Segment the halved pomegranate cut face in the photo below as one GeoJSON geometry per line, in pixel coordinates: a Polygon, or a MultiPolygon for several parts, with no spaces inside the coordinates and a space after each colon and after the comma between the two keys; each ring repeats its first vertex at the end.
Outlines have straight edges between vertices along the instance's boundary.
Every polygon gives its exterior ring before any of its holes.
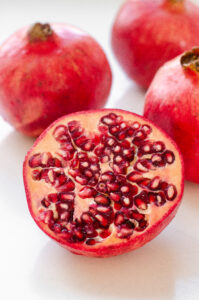
{"type": "Polygon", "coordinates": [[[29,208],[32,216],[40,228],[47,234],[63,246],[75,253],[91,256],[108,256],[120,254],[138,248],[156,236],[171,220],[175,215],[178,206],[181,200],[183,189],[183,168],[181,156],[173,141],[154,125],[145,119],[132,113],[120,110],[105,110],[82,112],[64,116],[52,124],[37,140],[27,155],[24,164],[24,181],[29,208]]]}

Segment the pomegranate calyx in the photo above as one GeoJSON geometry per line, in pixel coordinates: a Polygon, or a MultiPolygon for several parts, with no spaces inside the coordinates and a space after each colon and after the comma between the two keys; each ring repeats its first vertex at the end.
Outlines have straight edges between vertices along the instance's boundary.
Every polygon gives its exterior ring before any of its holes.
{"type": "Polygon", "coordinates": [[[35,23],[30,29],[28,35],[30,43],[38,42],[40,41],[44,41],[48,40],[49,36],[52,36],[53,32],[52,28],[51,27],[48,23],[43,24],[39,23],[35,23]]]}
{"type": "Polygon", "coordinates": [[[199,72],[199,49],[198,47],[194,47],[191,51],[188,51],[184,53],[181,57],[180,62],[182,66],[184,69],[188,69],[193,71],[197,73],[199,72]]]}

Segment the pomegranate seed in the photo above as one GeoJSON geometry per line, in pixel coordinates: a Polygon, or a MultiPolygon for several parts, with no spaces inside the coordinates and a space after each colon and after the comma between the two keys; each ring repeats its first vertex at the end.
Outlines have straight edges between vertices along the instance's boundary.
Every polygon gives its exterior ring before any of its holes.
{"type": "Polygon", "coordinates": [[[139,129],[141,125],[140,126],[139,122],[134,122],[132,125],[132,127],[134,130],[138,130],[139,129]]]}
{"type": "Polygon", "coordinates": [[[152,131],[151,127],[149,125],[145,124],[144,125],[143,124],[141,128],[145,133],[145,134],[149,135],[152,131]]]}
{"type": "Polygon", "coordinates": [[[87,237],[92,238],[97,237],[98,235],[98,234],[94,227],[94,224],[90,223],[90,224],[85,225],[83,231],[84,229],[84,233],[85,232],[87,237]]]}
{"type": "Polygon", "coordinates": [[[85,144],[82,145],[82,149],[86,151],[92,151],[94,149],[95,145],[92,140],[88,140],[85,144]]]}
{"type": "Polygon", "coordinates": [[[141,173],[133,171],[134,172],[129,173],[127,177],[128,180],[132,182],[138,182],[144,179],[143,178],[143,177],[141,173]]]}
{"type": "Polygon", "coordinates": [[[75,189],[75,185],[73,181],[70,179],[64,184],[63,188],[65,192],[73,191],[75,189]]]}
{"type": "Polygon", "coordinates": [[[88,168],[89,167],[89,163],[86,161],[82,161],[84,162],[80,162],[80,167],[83,168],[88,168]]]}
{"type": "Polygon", "coordinates": [[[79,122],[74,120],[75,121],[72,121],[68,122],[68,126],[69,130],[70,133],[74,132],[78,127],[79,129],[80,123],[79,122]]]}
{"type": "Polygon", "coordinates": [[[111,182],[115,180],[115,176],[114,173],[110,172],[107,172],[103,173],[101,177],[102,181],[107,182],[111,182]]]}
{"type": "Polygon", "coordinates": [[[114,126],[110,126],[109,129],[110,134],[115,135],[119,132],[120,129],[118,125],[112,125],[114,126]]]}
{"type": "Polygon", "coordinates": [[[88,142],[88,138],[87,140],[86,136],[81,136],[77,138],[76,137],[75,141],[74,141],[77,146],[77,147],[81,147],[82,146],[87,142],[88,142]]]}
{"type": "Polygon", "coordinates": [[[45,199],[44,198],[41,202],[42,206],[45,206],[43,207],[48,208],[50,206],[50,202],[45,199]]]}
{"type": "Polygon", "coordinates": [[[139,145],[140,142],[146,139],[147,135],[143,130],[138,130],[140,131],[137,131],[134,135],[133,141],[132,141],[135,145],[139,145]]]}
{"type": "Polygon", "coordinates": [[[56,193],[52,193],[48,195],[48,200],[53,203],[59,202],[58,201],[58,195],[56,193]]]}
{"type": "Polygon", "coordinates": [[[158,190],[160,187],[160,179],[157,175],[156,177],[154,177],[151,181],[149,185],[149,188],[152,190],[158,190]]]}
{"type": "Polygon", "coordinates": [[[97,191],[104,193],[108,192],[107,191],[107,187],[105,183],[101,181],[101,182],[98,183],[97,188],[96,186],[97,191]]]}
{"type": "Polygon", "coordinates": [[[40,166],[41,166],[42,162],[41,164],[41,155],[42,154],[39,153],[35,154],[32,156],[31,157],[29,160],[29,166],[32,168],[36,168],[40,166]]]}
{"type": "Polygon", "coordinates": [[[163,159],[161,154],[155,154],[153,155],[151,160],[153,165],[157,167],[162,167],[166,164],[165,163],[163,159]]]}
{"type": "Polygon", "coordinates": [[[56,223],[53,225],[53,229],[52,230],[57,233],[61,233],[62,228],[60,224],[56,223]]]}
{"type": "Polygon", "coordinates": [[[83,241],[87,238],[86,237],[81,228],[76,228],[73,230],[73,234],[78,241],[83,241]]]}
{"type": "Polygon", "coordinates": [[[53,133],[53,135],[56,141],[64,141],[66,139],[67,129],[64,125],[60,125],[56,127],[53,133]]]}
{"type": "Polygon", "coordinates": [[[93,223],[93,220],[90,214],[85,212],[85,214],[84,212],[81,216],[81,219],[84,223],[91,224],[93,223]]]}
{"type": "Polygon", "coordinates": [[[121,194],[119,193],[115,193],[111,192],[110,195],[111,200],[113,200],[115,202],[119,202],[121,198],[121,194]]]}
{"type": "Polygon", "coordinates": [[[103,155],[100,160],[102,164],[103,163],[106,163],[110,161],[110,157],[107,155],[103,155]]]}
{"type": "Polygon", "coordinates": [[[151,180],[147,178],[142,179],[140,182],[139,180],[139,184],[138,182],[139,186],[144,187],[144,188],[148,187],[149,183],[150,185],[151,180]]]}
{"type": "Polygon", "coordinates": [[[118,203],[114,203],[114,209],[116,210],[120,210],[122,207],[122,205],[118,203]]]}
{"type": "Polygon", "coordinates": [[[127,136],[126,130],[119,132],[118,136],[117,134],[117,139],[121,141],[125,139],[127,136]]]}
{"type": "Polygon", "coordinates": [[[32,178],[35,180],[41,180],[41,171],[37,170],[33,170],[32,173],[32,178]]]}
{"type": "Polygon", "coordinates": [[[93,239],[88,239],[86,242],[87,245],[92,246],[96,244],[96,241],[93,239]]]}
{"type": "Polygon", "coordinates": [[[115,182],[116,183],[107,183],[107,188],[109,192],[111,192],[118,191],[119,187],[119,184],[115,182]]]}
{"type": "Polygon", "coordinates": [[[173,152],[168,150],[164,152],[163,157],[164,161],[169,164],[172,164],[175,160],[175,156],[173,152]]]}
{"type": "Polygon", "coordinates": [[[147,205],[141,198],[137,197],[135,199],[134,197],[134,202],[137,207],[142,210],[146,210],[147,209],[147,205]]]}
{"type": "Polygon", "coordinates": [[[95,215],[95,217],[98,221],[100,226],[106,228],[108,225],[109,227],[109,223],[107,219],[108,218],[106,218],[100,214],[96,214],[98,215],[95,215]]]}
{"type": "Polygon", "coordinates": [[[92,178],[93,177],[93,173],[89,170],[85,170],[87,171],[84,171],[84,175],[89,178],[92,178]]]}
{"type": "Polygon", "coordinates": [[[155,142],[154,142],[152,147],[152,151],[155,152],[163,152],[165,150],[165,146],[163,142],[159,141],[155,142]]]}
{"type": "Polygon", "coordinates": [[[148,225],[147,221],[146,220],[142,220],[139,222],[139,226],[134,229],[137,231],[143,231],[148,225]]]}
{"type": "Polygon", "coordinates": [[[77,180],[75,181],[82,185],[86,185],[88,182],[88,181],[85,177],[81,176],[76,176],[75,180],[77,180]]]}
{"type": "Polygon", "coordinates": [[[114,223],[117,227],[118,226],[122,224],[126,221],[126,219],[123,213],[121,212],[117,212],[115,215],[115,218],[114,223]]]}
{"type": "Polygon", "coordinates": [[[158,192],[160,193],[156,194],[156,201],[155,202],[156,206],[161,206],[165,204],[166,202],[165,196],[162,192],[158,192]]]}
{"type": "Polygon", "coordinates": [[[94,199],[97,204],[106,206],[110,205],[110,199],[101,194],[98,195],[94,198],[96,199],[94,199]]]}
{"type": "Polygon", "coordinates": [[[169,184],[166,190],[165,189],[165,193],[167,200],[171,201],[175,199],[177,194],[177,192],[176,188],[173,184],[169,184]]]}
{"type": "Polygon", "coordinates": [[[48,177],[50,182],[53,183],[55,182],[55,178],[54,173],[52,169],[50,169],[48,173],[48,177]]]}
{"type": "Polygon", "coordinates": [[[123,152],[123,157],[128,160],[130,161],[134,159],[134,148],[130,148],[132,149],[124,149],[123,152]]]}
{"type": "Polygon", "coordinates": [[[120,164],[123,160],[123,158],[119,155],[118,155],[114,157],[114,162],[120,164]]]}
{"type": "Polygon", "coordinates": [[[115,120],[114,120],[107,116],[101,118],[101,122],[104,123],[104,124],[109,126],[115,124],[115,120]]]}
{"type": "Polygon", "coordinates": [[[132,206],[132,202],[129,197],[124,197],[123,196],[122,201],[123,206],[127,207],[131,207],[132,206]]]}
{"type": "Polygon", "coordinates": [[[168,187],[168,183],[164,181],[161,181],[160,184],[160,189],[164,190],[168,187]]]}
{"type": "Polygon", "coordinates": [[[60,219],[63,223],[64,222],[68,223],[70,219],[70,213],[68,211],[64,211],[64,212],[60,214],[60,219]]]}
{"type": "Polygon", "coordinates": [[[61,201],[73,201],[75,197],[75,194],[70,192],[63,192],[59,194],[59,197],[61,201]]]}
{"type": "Polygon", "coordinates": [[[142,172],[148,172],[150,167],[150,166],[147,160],[139,160],[135,163],[134,168],[136,170],[142,172]]]}
{"type": "Polygon", "coordinates": [[[127,224],[122,224],[120,229],[118,230],[117,235],[118,237],[122,239],[123,238],[131,238],[129,237],[133,234],[133,230],[134,226],[132,222],[132,227],[125,225],[127,224]]]}
{"type": "Polygon", "coordinates": [[[97,193],[95,189],[89,187],[85,187],[81,189],[78,194],[82,199],[94,197],[96,194],[97,193]]]}
{"type": "Polygon", "coordinates": [[[71,134],[73,139],[77,139],[82,136],[82,135],[84,131],[83,129],[79,127],[80,128],[77,127],[71,134]]]}
{"type": "Polygon", "coordinates": [[[67,181],[67,177],[63,174],[62,174],[57,178],[58,180],[58,186],[60,186],[66,183],[67,181]]]}
{"type": "Polygon", "coordinates": [[[104,231],[100,232],[99,236],[102,238],[104,238],[104,239],[108,237],[109,235],[110,237],[111,232],[108,230],[102,230],[104,231]]]}
{"type": "Polygon", "coordinates": [[[46,211],[44,211],[40,213],[39,218],[39,219],[45,223],[46,224],[50,224],[50,222],[53,216],[53,212],[50,210],[46,211]]]}
{"type": "Polygon", "coordinates": [[[149,193],[148,196],[149,201],[148,199],[148,202],[151,203],[149,204],[156,203],[156,194],[154,193],[149,193]]]}
{"type": "Polygon", "coordinates": [[[136,221],[140,221],[144,219],[144,215],[139,213],[137,210],[130,210],[128,213],[128,217],[132,219],[135,219],[136,221]]]}

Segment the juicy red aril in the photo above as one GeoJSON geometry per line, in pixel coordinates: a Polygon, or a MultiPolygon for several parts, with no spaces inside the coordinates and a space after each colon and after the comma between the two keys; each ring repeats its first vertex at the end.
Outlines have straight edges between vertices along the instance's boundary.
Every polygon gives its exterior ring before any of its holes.
{"type": "Polygon", "coordinates": [[[163,157],[166,163],[171,164],[174,162],[175,158],[174,153],[172,151],[168,151],[168,150],[164,152],[163,157]]]}
{"type": "Polygon", "coordinates": [[[45,206],[43,207],[48,208],[50,206],[50,202],[45,199],[44,198],[41,202],[42,206],[45,206]]]}
{"type": "Polygon", "coordinates": [[[140,213],[136,210],[130,210],[128,213],[129,218],[132,219],[137,220],[135,221],[140,221],[144,219],[145,217],[145,215],[140,213]]]}
{"type": "Polygon", "coordinates": [[[55,128],[53,135],[59,146],[58,150],[54,155],[49,152],[35,153],[29,158],[29,166],[32,170],[32,178],[36,181],[42,180],[47,184],[51,186],[57,191],[49,194],[41,200],[41,206],[40,219],[54,232],[70,243],[84,243],[88,246],[93,246],[100,243],[99,239],[107,239],[112,233],[112,226],[116,226],[116,236],[121,239],[128,239],[132,236],[134,231],[142,231],[149,226],[148,217],[148,206],[153,205],[157,207],[162,206],[168,201],[173,201],[177,195],[176,187],[157,176],[152,177],[144,174],[173,163],[175,159],[174,153],[166,148],[165,144],[161,141],[154,141],[149,138],[153,130],[149,125],[136,122],[127,122],[119,115],[111,113],[102,117],[99,123],[99,134],[89,135],[79,122],[74,120],[65,125],[60,125],[55,128]],[[85,205],[86,209],[76,216],[77,199],[85,205]]]}
{"type": "Polygon", "coordinates": [[[106,206],[110,205],[110,199],[105,196],[101,194],[100,196],[100,194],[98,195],[97,195],[94,199],[97,204],[106,206]]]}
{"type": "Polygon", "coordinates": [[[93,239],[88,239],[86,242],[87,245],[90,246],[94,246],[96,243],[97,242],[93,239]]]}
{"type": "Polygon", "coordinates": [[[177,191],[175,186],[171,184],[169,185],[168,185],[165,191],[166,196],[167,200],[171,200],[170,201],[174,200],[177,194],[177,191]]]}
{"type": "Polygon", "coordinates": [[[156,206],[161,206],[165,204],[166,202],[165,196],[163,192],[160,192],[155,195],[156,198],[155,202],[156,206]]]}
{"type": "Polygon", "coordinates": [[[163,152],[165,150],[165,146],[163,142],[159,141],[155,142],[154,142],[152,147],[152,151],[155,152],[163,152]]]}
{"type": "Polygon", "coordinates": [[[116,226],[118,226],[124,223],[125,223],[126,219],[125,215],[121,212],[117,212],[115,215],[115,219],[114,222],[116,226]]]}
{"type": "Polygon", "coordinates": [[[85,187],[80,190],[78,195],[80,195],[78,196],[82,198],[82,199],[94,197],[96,194],[97,193],[96,190],[90,187],[85,187]]]}

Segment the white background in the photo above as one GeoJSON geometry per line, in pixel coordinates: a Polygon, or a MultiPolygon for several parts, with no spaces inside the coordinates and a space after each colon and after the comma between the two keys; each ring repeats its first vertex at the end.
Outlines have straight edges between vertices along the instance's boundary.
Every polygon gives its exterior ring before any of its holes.
{"type": "MultiPolygon", "coordinates": [[[[130,253],[121,256],[105,259],[94,259],[74,255],[66,251],[52,241],[39,230],[30,216],[27,207],[22,178],[22,165],[25,154],[32,144],[33,140],[23,136],[13,130],[10,126],[0,119],[0,274],[0,299],[52,300],[103,299],[125,300],[130,299],[194,299],[199,300],[199,185],[186,183],[183,202],[176,217],[166,229],[154,240],[142,248],[130,253]]],[[[32,1],[12,0],[0,0],[0,43],[17,29],[24,25],[38,21],[43,22],[67,22],[86,30],[98,40],[106,51],[114,73],[114,79],[112,91],[107,107],[122,108],[142,114],[144,99],[144,93],[125,76],[115,61],[110,48],[110,28],[117,11],[123,0],[36,0],[32,1]]]]}

